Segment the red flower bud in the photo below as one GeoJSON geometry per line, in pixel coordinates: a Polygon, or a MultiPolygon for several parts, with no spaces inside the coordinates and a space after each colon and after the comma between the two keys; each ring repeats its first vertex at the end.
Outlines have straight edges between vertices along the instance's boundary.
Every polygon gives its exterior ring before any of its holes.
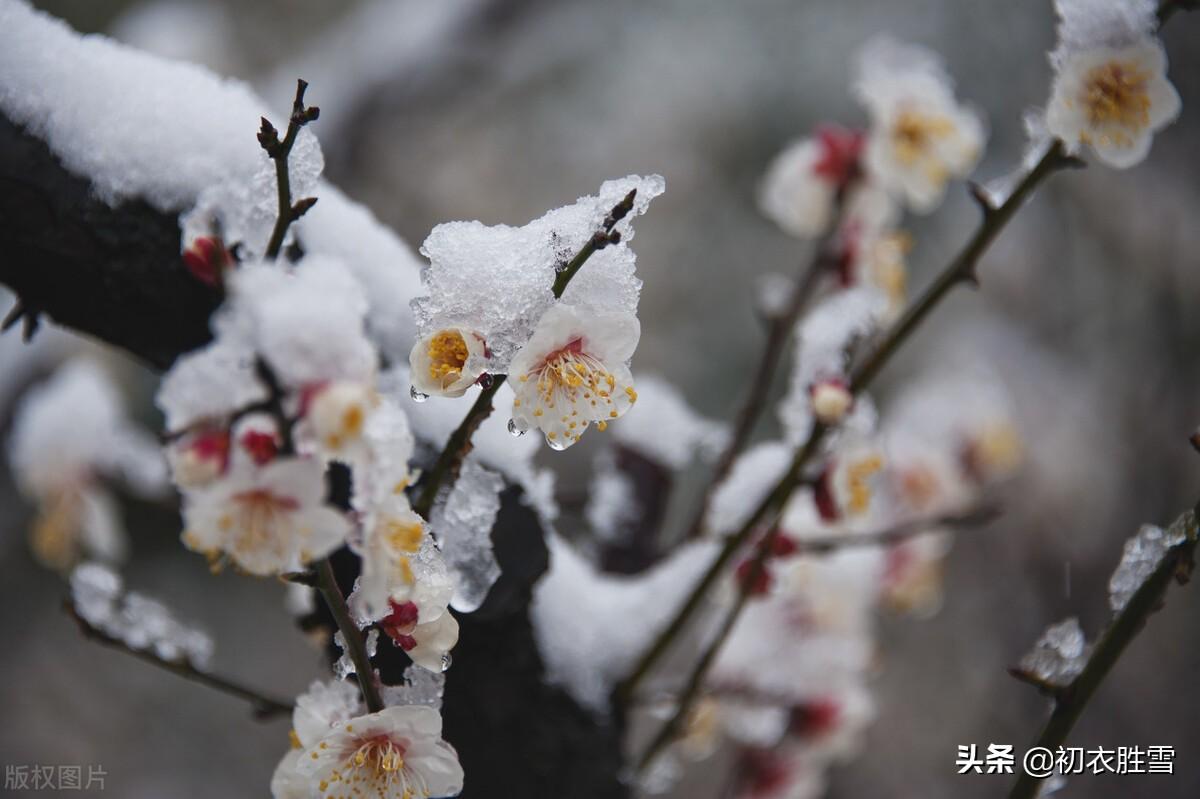
{"type": "Polygon", "coordinates": [[[224,270],[232,263],[231,255],[218,237],[197,237],[182,254],[185,265],[194,277],[202,282],[214,287],[220,287],[224,270]]]}
{"type": "Polygon", "coordinates": [[[242,448],[249,454],[256,465],[263,466],[274,458],[278,451],[278,442],[274,434],[260,431],[249,430],[242,435],[239,442],[242,448]]]}

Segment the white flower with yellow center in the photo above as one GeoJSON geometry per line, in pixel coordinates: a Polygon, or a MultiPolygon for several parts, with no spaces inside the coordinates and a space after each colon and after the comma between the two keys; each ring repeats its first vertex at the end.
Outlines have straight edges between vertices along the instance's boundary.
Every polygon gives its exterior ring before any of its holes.
{"type": "Polygon", "coordinates": [[[616,312],[592,313],[558,303],[544,314],[530,339],[513,359],[509,374],[515,393],[510,429],[519,434],[535,427],[542,430],[550,447],[561,451],[576,442],[592,422],[602,431],[608,422],[623,415],[638,399],[628,365],[640,337],[640,325],[635,315],[616,312]]]}
{"type": "Polygon", "coordinates": [[[260,469],[248,468],[232,473],[208,488],[185,493],[183,542],[188,548],[205,554],[214,560],[226,555],[239,567],[252,574],[265,575],[299,570],[310,561],[325,556],[343,543],[351,527],[345,516],[323,502],[326,490],[323,463],[311,458],[279,458],[260,469]]]}
{"type": "Polygon", "coordinates": [[[1100,47],[1063,54],[1059,64],[1046,116],[1047,129],[1073,149],[1085,144],[1104,162],[1116,168],[1128,168],[1142,161],[1149,152],[1154,133],[1174,121],[1181,109],[1180,97],[1166,76],[1167,58],[1163,48],[1156,38],[1148,37],[1134,43],[1119,47],[1100,47]]]}
{"type": "Polygon", "coordinates": [[[951,80],[935,55],[921,48],[881,38],[867,44],[860,58],[859,76],[855,87],[871,118],[871,128],[866,148],[865,161],[868,174],[890,192],[901,197],[915,211],[928,212],[941,203],[948,180],[968,175],[979,160],[985,137],[984,123],[975,112],[956,101],[951,80]]]}
{"type": "Polygon", "coordinates": [[[368,417],[380,400],[371,385],[356,381],[334,381],[322,385],[310,392],[307,396],[304,419],[301,430],[313,439],[321,451],[328,455],[345,459],[360,450],[368,417]]]}
{"type": "Polygon", "coordinates": [[[457,796],[462,791],[464,775],[455,750],[442,739],[442,718],[435,709],[421,705],[391,707],[334,725],[325,737],[304,749],[295,761],[295,775],[307,778],[315,790],[311,795],[323,799],[345,796],[376,797],[380,799],[428,799],[457,796]]]}
{"type": "Polygon", "coordinates": [[[423,519],[412,510],[402,491],[368,515],[363,541],[357,548],[362,558],[362,572],[358,587],[351,598],[352,606],[360,616],[376,621],[389,613],[389,602],[411,602],[417,605],[419,624],[427,624],[441,617],[454,594],[454,586],[441,554],[429,533],[423,519]]]}
{"type": "Polygon", "coordinates": [[[417,340],[410,353],[410,370],[413,390],[421,395],[459,398],[474,384],[486,369],[489,361],[485,340],[477,333],[464,327],[447,327],[433,332],[417,340]]]}

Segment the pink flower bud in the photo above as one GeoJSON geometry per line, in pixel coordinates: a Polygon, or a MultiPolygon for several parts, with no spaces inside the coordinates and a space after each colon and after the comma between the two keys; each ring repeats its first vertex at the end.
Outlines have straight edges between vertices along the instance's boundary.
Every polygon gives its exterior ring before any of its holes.
{"type": "Polygon", "coordinates": [[[221,285],[223,273],[232,263],[232,257],[219,237],[197,237],[182,254],[185,265],[193,277],[210,286],[217,287],[221,285]]]}

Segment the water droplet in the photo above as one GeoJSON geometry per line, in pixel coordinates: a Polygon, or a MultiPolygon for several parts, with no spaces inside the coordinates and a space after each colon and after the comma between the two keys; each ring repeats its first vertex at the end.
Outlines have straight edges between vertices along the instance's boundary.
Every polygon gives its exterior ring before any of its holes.
{"type": "Polygon", "coordinates": [[[486,390],[491,388],[495,379],[490,373],[484,372],[479,377],[476,382],[482,389],[486,390]]]}
{"type": "Polygon", "coordinates": [[[519,428],[514,419],[510,419],[507,424],[508,432],[515,437],[519,437],[524,435],[526,431],[519,428]]]}
{"type": "Polygon", "coordinates": [[[562,451],[567,448],[567,444],[565,440],[557,438],[553,439],[547,438],[546,440],[549,447],[554,450],[558,451],[562,451]]]}
{"type": "Polygon", "coordinates": [[[442,654],[441,663],[441,670],[444,671],[448,670],[452,663],[452,656],[448,653],[442,654]]]}
{"type": "Polygon", "coordinates": [[[417,402],[423,402],[428,399],[428,395],[417,390],[415,386],[410,386],[410,395],[411,399],[417,402]]]}

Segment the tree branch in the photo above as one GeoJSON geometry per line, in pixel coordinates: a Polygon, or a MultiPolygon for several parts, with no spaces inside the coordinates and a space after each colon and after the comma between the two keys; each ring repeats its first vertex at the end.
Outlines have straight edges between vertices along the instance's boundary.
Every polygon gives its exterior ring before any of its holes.
{"type": "MultiPolygon", "coordinates": [[[[493,410],[493,399],[500,386],[506,379],[506,375],[492,375],[490,384],[485,387],[462,422],[450,437],[429,474],[422,482],[421,490],[412,508],[428,520],[441,487],[452,488],[462,463],[471,450],[471,439],[478,428],[493,410]]],[[[560,298],[571,280],[594,253],[610,244],[620,243],[620,235],[612,228],[632,210],[637,191],[635,187],[609,211],[599,228],[572,259],[558,270],[553,287],[554,298],[560,298]]]]}
{"type": "Polygon", "coordinates": [[[133,648],[124,641],[96,628],[79,613],[72,601],[64,602],[64,609],[75,621],[84,637],[108,647],[128,654],[186,679],[248,702],[253,706],[254,717],[259,720],[267,720],[276,716],[290,714],[292,710],[292,703],[272,698],[220,676],[198,669],[184,657],[177,660],[166,660],[147,650],[133,648]]]}
{"type": "Polygon", "coordinates": [[[279,213],[264,257],[273,261],[280,252],[288,227],[307,212],[316,202],[316,198],[304,198],[293,204],[291,198],[290,179],[288,159],[296,138],[301,128],[319,118],[319,108],[304,106],[304,95],[308,85],[306,81],[299,79],[287,130],[283,141],[279,140],[277,130],[266,118],[262,118],[258,140],[271,159],[275,162],[276,170],[279,213]]]}
{"type": "Polygon", "coordinates": [[[362,691],[364,700],[370,712],[378,712],[384,708],[374,670],[367,652],[361,630],[353,620],[343,595],[337,583],[331,562],[327,557],[313,564],[315,576],[315,586],[325,601],[343,637],[346,650],[355,666],[356,676],[362,691]]]}
{"type": "MultiPolygon", "coordinates": [[[[1035,167],[1028,172],[1001,206],[994,208],[985,204],[983,218],[975,233],[956,257],[943,269],[934,282],[908,309],[869,356],[851,374],[850,391],[855,394],[863,390],[907,339],[911,333],[957,284],[974,281],[977,263],[991,243],[1037,186],[1051,174],[1061,168],[1078,165],[1077,159],[1066,155],[1062,143],[1055,140],[1035,167]]],[[[739,530],[727,538],[724,546],[673,618],[637,662],[634,669],[618,688],[618,701],[625,705],[635,693],[637,686],[686,628],[707,594],[736,552],[744,546],[761,524],[777,518],[815,456],[830,428],[815,420],[809,437],[796,453],[786,474],[768,495],[762,500],[739,530]]]]}
{"type": "MultiPolygon", "coordinates": [[[[1150,615],[1160,609],[1170,582],[1186,583],[1192,573],[1198,538],[1197,511],[1192,509],[1179,517],[1170,527],[1171,531],[1185,533],[1186,539],[1168,550],[1156,568],[1129,600],[1094,646],[1083,670],[1070,684],[1054,691],[1054,709],[1045,727],[1033,746],[1053,751],[1063,743],[1104,679],[1130,643],[1144,627],[1150,615]]],[[[1034,799],[1042,779],[1022,771],[1009,794],[1009,799],[1034,799]]]]}

